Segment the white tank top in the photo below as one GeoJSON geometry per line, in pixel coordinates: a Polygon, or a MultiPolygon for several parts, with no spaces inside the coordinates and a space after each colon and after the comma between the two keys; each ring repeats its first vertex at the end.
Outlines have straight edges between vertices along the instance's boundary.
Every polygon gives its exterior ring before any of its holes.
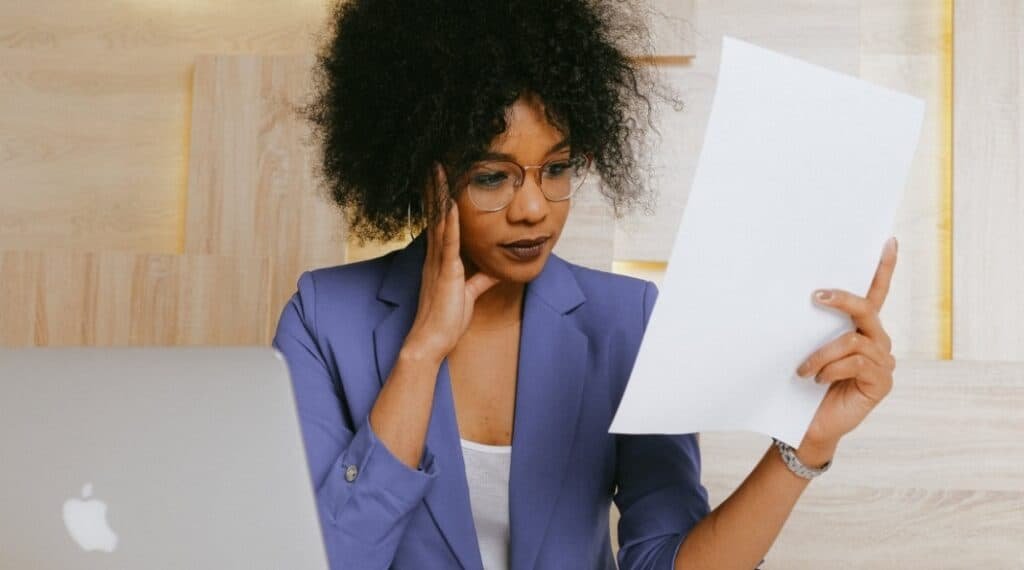
{"type": "Polygon", "coordinates": [[[483,562],[484,570],[507,570],[509,566],[509,547],[510,541],[508,495],[511,453],[511,446],[494,446],[471,441],[460,438],[465,462],[471,507],[483,562]]]}

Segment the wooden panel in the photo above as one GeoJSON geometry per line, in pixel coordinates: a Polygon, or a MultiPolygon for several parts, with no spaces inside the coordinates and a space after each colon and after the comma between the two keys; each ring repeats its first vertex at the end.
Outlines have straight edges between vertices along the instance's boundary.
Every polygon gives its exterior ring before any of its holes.
{"type": "Polygon", "coordinates": [[[294,292],[298,276],[306,269],[343,263],[346,235],[339,209],[319,195],[314,183],[318,147],[313,145],[308,124],[296,110],[309,92],[313,56],[210,55],[198,57],[195,73],[188,202],[185,235],[185,252],[226,255],[267,254],[271,259],[270,307],[276,312],[294,292]]]}
{"type": "Polygon", "coordinates": [[[808,491],[802,500],[801,512],[795,515],[775,546],[766,557],[765,567],[793,569],[841,568],[871,570],[995,568],[1021,568],[1020,537],[1024,527],[1020,516],[1024,509],[1024,493],[963,490],[882,489],[873,486],[861,485],[808,491]]]}
{"type": "Polygon", "coordinates": [[[605,271],[611,271],[614,242],[614,221],[609,208],[597,189],[597,179],[596,175],[587,179],[571,200],[570,213],[559,239],[553,250],[558,255],[574,263],[588,267],[605,271]]]}
{"type": "Polygon", "coordinates": [[[660,58],[671,58],[690,57],[695,55],[696,42],[695,7],[696,0],[650,0],[648,6],[651,10],[652,14],[648,24],[651,30],[654,51],[654,55],[660,58]]]}
{"type": "MultiPolygon", "coordinates": [[[[1011,568],[1024,562],[1020,539],[1024,532],[1024,438],[1024,414],[1024,363],[909,360],[898,361],[893,391],[871,415],[841,441],[832,469],[809,485],[767,558],[766,568],[1011,568]]],[[[702,434],[703,475],[714,507],[721,503],[741,482],[771,443],[762,435],[743,432],[710,432],[702,434]]]]}
{"type": "Polygon", "coordinates": [[[880,54],[936,55],[943,53],[949,40],[943,25],[949,5],[949,0],[901,0],[897,2],[890,0],[860,0],[861,16],[861,55],[880,54]]]}
{"type": "Polygon", "coordinates": [[[656,194],[655,210],[651,216],[638,211],[616,221],[614,236],[614,258],[618,260],[641,261],[667,261],[670,254],[700,153],[715,87],[715,74],[701,71],[711,46],[702,47],[701,55],[687,65],[660,65],[655,70],[661,78],[685,102],[682,110],[676,111],[669,105],[657,101],[654,121],[659,132],[648,134],[641,160],[650,162],[652,176],[647,182],[656,194]]]}
{"type": "Polygon", "coordinates": [[[264,256],[257,257],[192,255],[136,254],[125,252],[81,252],[65,250],[39,251],[0,251],[0,345],[12,347],[45,346],[189,345],[260,345],[270,343],[270,326],[267,299],[269,260],[264,256]]]}
{"type": "Polygon", "coordinates": [[[0,0],[0,100],[4,101],[0,121],[0,249],[69,248],[88,251],[109,249],[180,254],[186,185],[192,68],[197,53],[214,52],[311,53],[329,6],[323,2],[276,0],[255,3],[245,0],[146,1],[94,4],[71,0],[50,0],[44,6],[15,0],[0,0]]]}
{"type": "Polygon", "coordinates": [[[1024,159],[1024,0],[975,0],[955,2],[954,122],[955,144],[954,148],[953,301],[953,358],[979,359],[1024,360],[1024,260],[1024,159]]]}

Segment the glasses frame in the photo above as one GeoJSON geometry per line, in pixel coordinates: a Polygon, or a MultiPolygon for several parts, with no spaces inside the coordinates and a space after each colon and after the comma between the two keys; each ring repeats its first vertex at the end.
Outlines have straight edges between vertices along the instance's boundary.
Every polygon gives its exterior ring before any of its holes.
{"type": "MultiPolygon", "coordinates": [[[[469,194],[470,201],[480,210],[486,212],[498,212],[509,206],[515,197],[515,193],[519,191],[525,182],[529,170],[538,170],[534,177],[538,187],[549,202],[559,202],[569,200],[583,184],[590,172],[593,158],[592,153],[586,152],[575,156],[580,156],[586,159],[583,177],[577,186],[572,188],[569,194],[563,198],[552,199],[544,189],[541,176],[544,168],[552,163],[566,160],[566,157],[553,158],[539,165],[523,165],[513,160],[486,160],[477,162],[491,163],[493,162],[514,164],[520,171],[519,183],[514,185],[513,194],[509,201],[500,207],[491,209],[481,207],[473,198],[473,192],[469,190],[468,170],[472,170],[473,166],[468,169],[460,183],[460,190],[466,190],[469,194]]],[[[574,157],[570,155],[570,160],[574,157]]]]}

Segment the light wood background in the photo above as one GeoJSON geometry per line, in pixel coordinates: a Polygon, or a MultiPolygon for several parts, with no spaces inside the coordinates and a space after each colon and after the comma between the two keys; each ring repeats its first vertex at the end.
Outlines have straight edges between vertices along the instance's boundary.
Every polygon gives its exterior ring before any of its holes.
{"type": "MultiPolygon", "coordinates": [[[[1023,568],[1024,455],[1020,409],[1024,400],[1024,356],[1024,258],[1024,188],[1021,142],[1024,131],[1024,0],[926,0],[685,0],[650,0],[667,18],[654,21],[658,57],[646,63],[677,89],[687,105],[682,111],[659,107],[661,138],[653,155],[660,200],[656,214],[613,221],[591,186],[580,193],[556,252],[583,265],[661,280],[706,128],[723,33],[922,97],[928,104],[924,131],[894,231],[900,242],[900,259],[883,315],[899,362],[896,390],[867,422],[842,442],[833,472],[811,484],[769,556],[765,568],[1023,568]]],[[[88,3],[54,0],[44,6],[0,0],[0,256],[0,345],[268,344],[281,309],[302,270],[365,259],[404,245],[403,241],[359,247],[349,242],[338,211],[319,197],[313,187],[316,149],[307,144],[308,127],[289,111],[308,92],[309,64],[329,6],[322,0],[247,2],[125,0],[88,3]]],[[[702,436],[706,483],[716,505],[743,479],[768,445],[758,435],[709,433],[702,436]]]]}
{"type": "Polygon", "coordinates": [[[955,165],[954,224],[953,308],[955,312],[953,354],[955,358],[1024,360],[1024,302],[1021,298],[1024,282],[1024,0],[979,0],[956,3],[954,146],[955,165]]]}
{"type": "Polygon", "coordinates": [[[271,326],[268,308],[269,260],[268,256],[192,255],[149,254],[113,251],[24,250],[0,252],[0,346],[218,345],[261,344],[271,326]],[[231,295],[223,294],[229,282],[231,295]]]}

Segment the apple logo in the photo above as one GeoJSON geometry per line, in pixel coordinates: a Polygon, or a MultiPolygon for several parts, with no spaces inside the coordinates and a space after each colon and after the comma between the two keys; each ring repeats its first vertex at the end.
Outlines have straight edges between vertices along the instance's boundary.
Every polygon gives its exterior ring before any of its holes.
{"type": "Polygon", "coordinates": [[[106,521],[107,505],[102,501],[90,498],[93,490],[91,482],[85,484],[82,489],[82,499],[74,498],[67,500],[63,506],[63,519],[66,527],[73,540],[83,549],[87,551],[97,551],[112,552],[116,549],[118,538],[106,521]]]}

